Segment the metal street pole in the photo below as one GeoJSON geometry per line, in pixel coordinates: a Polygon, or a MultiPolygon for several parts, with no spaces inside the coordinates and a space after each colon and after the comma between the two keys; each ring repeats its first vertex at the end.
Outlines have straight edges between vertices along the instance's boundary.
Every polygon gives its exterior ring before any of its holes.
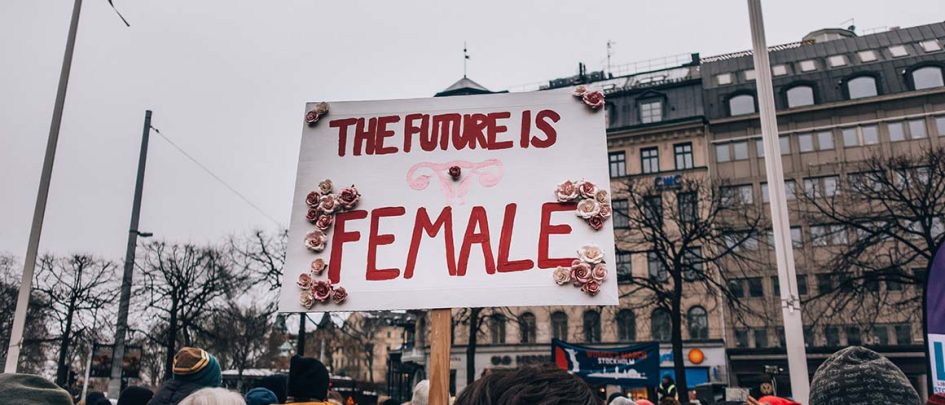
{"type": "Polygon", "coordinates": [[[108,387],[109,398],[118,398],[121,388],[121,380],[123,360],[127,330],[127,321],[135,258],[135,252],[138,236],[143,234],[138,230],[140,209],[148,148],[152,111],[147,109],[145,114],[134,195],[131,219],[130,223],[122,281],[112,360],[110,379],[108,387]]]}
{"type": "Polygon", "coordinates": [[[784,179],[770,65],[764,31],[763,19],[760,0],[748,0],[753,50],[754,66],[758,96],[767,181],[769,185],[770,205],[780,290],[782,311],[793,400],[804,404],[808,404],[809,390],[809,378],[803,332],[803,325],[790,232],[790,227],[784,186],[784,179]]]}
{"type": "Polygon", "coordinates": [[[40,178],[40,182],[24,264],[22,277],[20,285],[4,370],[5,373],[16,373],[18,360],[23,340],[23,335],[28,309],[33,277],[47,201],[50,182],[58,141],[66,94],[71,68],[81,8],[82,0],[75,0],[67,40],[47,143],[44,161],[40,178]]]}
{"type": "Polygon", "coordinates": [[[305,348],[305,340],[306,328],[307,314],[303,312],[299,313],[300,317],[300,321],[297,339],[297,354],[300,356],[304,356],[305,348]]]}

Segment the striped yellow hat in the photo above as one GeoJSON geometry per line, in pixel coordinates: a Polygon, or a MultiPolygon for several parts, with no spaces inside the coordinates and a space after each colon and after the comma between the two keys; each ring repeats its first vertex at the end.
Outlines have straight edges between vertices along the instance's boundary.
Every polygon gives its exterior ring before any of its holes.
{"type": "Polygon", "coordinates": [[[188,375],[196,373],[205,368],[210,361],[210,354],[200,348],[184,347],[175,354],[173,361],[173,373],[177,375],[188,375]]]}

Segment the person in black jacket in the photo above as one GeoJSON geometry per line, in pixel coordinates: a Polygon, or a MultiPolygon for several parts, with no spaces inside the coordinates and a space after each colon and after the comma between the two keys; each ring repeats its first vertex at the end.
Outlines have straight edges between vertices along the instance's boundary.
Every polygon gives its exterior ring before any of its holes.
{"type": "Polygon", "coordinates": [[[658,398],[661,399],[665,397],[676,398],[677,394],[677,389],[675,385],[674,381],[672,377],[668,375],[664,375],[661,383],[657,389],[658,398]]]}
{"type": "Polygon", "coordinates": [[[198,390],[205,388],[220,387],[222,380],[220,365],[216,358],[207,352],[198,348],[184,347],[175,354],[173,361],[173,379],[164,383],[147,405],[176,405],[189,395],[198,390]]]}

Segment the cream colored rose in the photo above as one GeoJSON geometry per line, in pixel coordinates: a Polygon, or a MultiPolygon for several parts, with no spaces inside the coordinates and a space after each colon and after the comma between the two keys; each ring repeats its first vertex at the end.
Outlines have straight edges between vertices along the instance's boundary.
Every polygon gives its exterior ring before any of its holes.
{"type": "Polygon", "coordinates": [[[592,279],[596,280],[596,281],[600,282],[604,281],[607,277],[607,268],[605,263],[597,263],[593,268],[591,273],[592,279]]]}
{"type": "Polygon", "coordinates": [[[311,309],[314,304],[314,297],[310,290],[306,290],[301,292],[300,291],[299,303],[303,308],[307,309],[311,309]]]}
{"type": "Polygon", "coordinates": [[[575,88],[573,94],[576,97],[583,97],[586,92],[587,94],[588,90],[588,89],[586,85],[580,85],[576,87],[575,88]]]}
{"type": "Polygon", "coordinates": [[[333,190],[333,183],[330,179],[326,179],[324,180],[318,184],[318,189],[320,194],[325,195],[330,194],[333,190]]]}
{"type": "Polygon", "coordinates": [[[605,190],[598,190],[595,196],[595,198],[599,203],[604,204],[609,204],[610,200],[608,192],[605,190]]]}
{"type": "Polygon", "coordinates": [[[571,280],[570,274],[572,269],[560,266],[555,269],[553,276],[555,283],[559,285],[563,285],[568,284],[571,280]]]}
{"type": "Polygon", "coordinates": [[[315,105],[314,111],[320,115],[323,115],[329,112],[329,104],[326,102],[320,102],[315,105]]]}
{"type": "Polygon", "coordinates": [[[559,202],[568,202],[573,200],[578,197],[578,193],[579,193],[577,185],[571,180],[566,180],[558,185],[555,191],[555,196],[559,202]]]}
{"type": "Polygon", "coordinates": [[[583,246],[577,251],[579,259],[584,262],[592,264],[597,264],[602,262],[604,258],[604,254],[601,248],[594,244],[589,244],[583,246]]]}
{"type": "Polygon", "coordinates": [[[582,218],[587,219],[591,218],[597,215],[600,211],[601,205],[596,200],[592,199],[585,199],[580,201],[577,205],[576,211],[576,215],[582,218]]]}

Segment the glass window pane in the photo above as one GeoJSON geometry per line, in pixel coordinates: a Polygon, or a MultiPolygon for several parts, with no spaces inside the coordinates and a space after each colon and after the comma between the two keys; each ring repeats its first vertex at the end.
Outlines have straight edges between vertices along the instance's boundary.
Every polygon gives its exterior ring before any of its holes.
{"type": "Polygon", "coordinates": [[[744,94],[733,97],[729,99],[729,111],[731,116],[750,114],[755,112],[754,96],[744,94]]]}
{"type": "Polygon", "coordinates": [[[825,131],[817,133],[817,138],[818,144],[817,146],[818,150],[830,150],[834,148],[833,140],[833,136],[832,132],[828,131],[825,131]]]}
{"type": "Polygon", "coordinates": [[[779,138],[781,153],[782,155],[786,155],[791,153],[790,137],[788,136],[780,136],[779,138]]]}
{"type": "Polygon", "coordinates": [[[865,50],[867,51],[862,51],[858,53],[858,56],[862,63],[863,62],[871,62],[877,60],[877,55],[875,51],[871,50],[865,50]]]}
{"type": "Polygon", "coordinates": [[[724,85],[731,84],[732,80],[732,75],[729,73],[724,73],[716,76],[716,80],[719,85],[724,85]]]}
{"type": "Polygon", "coordinates": [[[834,55],[827,58],[828,62],[831,67],[838,67],[846,65],[846,57],[843,55],[834,55]]]}
{"type": "MultiPolygon", "coordinates": [[[[756,147],[756,152],[758,157],[764,157],[764,148],[762,140],[761,141],[760,139],[755,141],[756,147]]],[[[945,122],[945,117],[943,117],[943,122],[945,122]]]]}
{"type": "Polygon", "coordinates": [[[626,176],[626,157],[625,152],[611,152],[609,155],[609,165],[610,177],[612,178],[626,176]]]}
{"type": "Polygon", "coordinates": [[[908,55],[908,51],[906,49],[903,45],[896,45],[894,46],[890,46],[888,49],[890,53],[893,57],[901,57],[906,56],[908,55]]]}
{"type": "Polygon", "coordinates": [[[744,71],[744,77],[746,81],[752,81],[756,79],[756,75],[754,70],[752,69],[744,71]]]}
{"type": "Polygon", "coordinates": [[[890,141],[893,142],[901,141],[905,140],[905,133],[904,126],[902,122],[894,122],[889,124],[888,122],[887,127],[889,134],[890,141]]]}
{"type": "Polygon", "coordinates": [[[740,142],[736,142],[732,144],[733,150],[733,154],[734,160],[743,160],[748,159],[748,151],[747,142],[744,141],[740,142]]]}
{"type": "Polygon", "coordinates": [[[847,90],[850,99],[855,99],[874,96],[878,94],[876,82],[875,78],[868,76],[862,76],[849,80],[847,83],[847,90]]]}
{"type": "Polygon", "coordinates": [[[808,72],[811,71],[816,70],[816,64],[814,60],[806,60],[800,62],[800,70],[804,72],[808,72]]]}
{"type": "Polygon", "coordinates": [[[791,235],[792,244],[794,248],[799,248],[803,246],[803,242],[802,235],[800,227],[791,227],[790,231],[791,235]]]}
{"type": "Polygon", "coordinates": [[[641,149],[641,159],[642,173],[655,173],[660,171],[659,165],[658,150],[655,146],[651,148],[645,148],[641,149]]]}
{"type": "Polygon", "coordinates": [[[936,128],[939,136],[945,136],[945,116],[938,116],[940,117],[935,117],[936,128]]]}
{"type": "Polygon", "coordinates": [[[926,128],[926,124],[924,119],[920,119],[916,120],[910,120],[909,125],[910,135],[912,139],[919,139],[927,137],[926,128]]]}
{"type": "Polygon", "coordinates": [[[763,201],[764,202],[766,203],[770,201],[768,185],[767,183],[762,183],[761,186],[763,201]]]}
{"type": "Polygon", "coordinates": [[[786,197],[788,201],[794,200],[796,197],[795,189],[796,191],[796,184],[794,180],[785,180],[784,184],[786,197]]]}
{"type": "Polygon", "coordinates": [[[776,65],[772,66],[772,74],[775,76],[779,76],[786,75],[787,73],[787,66],[782,64],[780,65],[776,65]]]}
{"type": "Polygon", "coordinates": [[[803,153],[804,152],[810,152],[814,150],[813,135],[808,133],[798,135],[799,151],[803,153]]]}
{"type": "Polygon", "coordinates": [[[920,45],[926,53],[927,52],[931,52],[938,51],[942,49],[942,46],[935,40],[927,40],[929,41],[924,41],[920,43],[920,45]]]}
{"type": "Polygon", "coordinates": [[[764,295],[763,283],[762,278],[758,277],[751,277],[746,279],[748,286],[749,297],[763,297],[764,295]]]}
{"type": "Polygon", "coordinates": [[[675,161],[677,170],[688,169],[692,168],[694,166],[693,159],[693,152],[691,143],[686,143],[684,144],[680,144],[674,145],[675,161]]]}
{"type": "Polygon", "coordinates": [[[844,146],[847,147],[859,146],[860,143],[859,140],[855,126],[850,128],[845,128],[841,130],[844,142],[844,146]]]}
{"type": "Polygon", "coordinates": [[[662,121],[662,100],[648,100],[640,102],[639,107],[640,117],[641,123],[650,123],[662,121]]]}
{"type": "Polygon", "coordinates": [[[611,201],[612,207],[613,226],[616,228],[627,228],[629,225],[629,204],[627,200],[623,199],[615,199],[611,201]]]}
{"type": "Polygon", "coordinates": [[[716,158],[718,162],[726,162],[731,160],[730,155],[730,148],[728,143],[723,144],[719,144],[715,145],[716,154],[716,158]]]}
{"type": "Polygon", "coordinates": [[[812,87],[808,86],[795,86],[786,91],[788,108],[803,106],[812,105],[814,104],[814,96],[812,87]]]}
{"type": "Polygon", "coordinates": [[[929,66],[913,70],[912,75],[913,84],[915,90],[919,90],[940,87],[944,86],[942,69],[938,67],[929,66]]]}
{"type": "Polygon", "coordinates": [[[860,127],[862,134],[863,144],[867,145],[871,145],[878,144],[879,140],[878,127],[874,125],[860,127]]]}

